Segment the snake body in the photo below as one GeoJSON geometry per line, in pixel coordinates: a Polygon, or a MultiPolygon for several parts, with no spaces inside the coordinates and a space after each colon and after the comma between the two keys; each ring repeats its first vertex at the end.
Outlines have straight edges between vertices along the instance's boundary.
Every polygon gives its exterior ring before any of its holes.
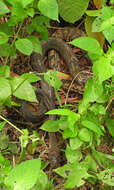
{"type": "MultiPolygon", "coordinates": [[[[79,62],[72,50],[63,40],[55,38],[49,38],[47,42],[42,41],[42,55],[41,55],[37,53],[33,53],[31,57],[31,64],[34,70],[39,73],[43,73],[46,72],[46,68],[44,62],[44,58],[47,53],[52,49],[56,50],[63,58],[65,62],[66,63],[72,77],[74,78],[77,73],[78,73],[80,69],[79,62]]],[[[37,89],[36,94],[38,96],[42,99],[41,100],[38,111],[36,112],[31,112],[27,107],[27,103],[25,102],[23,102],[22,106],[22,110],[24,118],[29,121],[34,122],[32,123],[39,122],[44,116],[46,111],[50,110],[55,108],[54,103],[53,96],[54,98],[54,92],[52,87],[48,85],[46,81],[44,79],[42,75],[41,77],[41,83],[40,81],[41,86],[41,90],[39,89],[37,89]]]]}

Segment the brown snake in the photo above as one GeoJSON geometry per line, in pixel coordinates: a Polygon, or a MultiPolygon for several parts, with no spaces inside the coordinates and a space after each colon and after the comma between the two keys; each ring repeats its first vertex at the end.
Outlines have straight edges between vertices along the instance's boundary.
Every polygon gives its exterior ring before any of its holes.
{"type": "MultiPolygon", "coordinates": [[[[42,48],[43,52],[42,55],[41,55],[37,53],[33,53],[31,57],[31,64],[35,72],[42,73],[46,72],[46,68],[44,62],[44,58],[50,50],[54,49],[55,50],[62,56],[67,66],[72,77],[74,78],[79,71],[80,71],[80,67],[79,62],[76,56],[73,52],[72,50],[63,40],[50,37],[47,42],[42,41],[42,48]]],[[[36,92],[37,97],[41,98],[40,99],[40,103],[37,111],[35,112],[30,111],[27,107],[27,103],[25,100],[22,104],[22,112],[25,119],[34,123],[36,123],[42,120],[46,112],[55,108],[54,99],[54,91],[52,87],[48,85],[46,81],[44,79],[42,75],[41,77],[41,82],[40,80],[41,88],[42,89],[37,89],[36,92]]],[[[58,161],[58,157],[59,157],[58,153],[59,151],[58,150],[55,133],[49,133],[50,142],[51,148],[50,146],[50,151],[49,156],[51,161],[52,167],[55,167],[58,161]]],[[[49,118],[51,120],[57,119],[55,115],[50,115],[49,118]]]]}

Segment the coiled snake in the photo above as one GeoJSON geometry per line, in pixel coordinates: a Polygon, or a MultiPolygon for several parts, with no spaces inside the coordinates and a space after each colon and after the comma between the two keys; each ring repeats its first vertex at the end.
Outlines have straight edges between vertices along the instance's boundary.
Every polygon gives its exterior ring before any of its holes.
{"type": "MultiPolygon", "coordinates": [[[[42,41],[42,48],[43,52],[42,55],[41,55],[37,53],[33,53],[31,57],[31,64],[35,72],[42,73],[46,72],[46,68],[44,62],[44,58],[50,50],[54,49],[55,50],[62,56],[67,66],[72,77],[74,78],[79,71],[80,71],[80,67],[79,62],[76,56],[73,52],[72,50],[63,40],[51,37],[52,38],[49,38],[47,42],[42,41]]],[[[36,94],[40,99],[40,103],[37,111],[35,112],[30,111],[27,107],[27,104],[25,100],[22,104],[22,109],[23,115],[25,119],[34,123],[41,121],[47,111],[55,108],[54,99],[53,100],[54,95],[54,91],[52,87],[48,85],[46,81],[44,79],[42,75],[41,78],[41,82],[40,80],[41,89],[37,89],[36,94]]],[[[55,166],[58,160],[58,153],[59,151],[57,145],[55,133],[49,133],[50,143],[50,151],[49,156],[51,161],[52,167],[56,167],[55,166]]],[[[55,115],[51,115],[50,114],[49,119],[53,120],[57,118],[56,117],[55,115]]]]}

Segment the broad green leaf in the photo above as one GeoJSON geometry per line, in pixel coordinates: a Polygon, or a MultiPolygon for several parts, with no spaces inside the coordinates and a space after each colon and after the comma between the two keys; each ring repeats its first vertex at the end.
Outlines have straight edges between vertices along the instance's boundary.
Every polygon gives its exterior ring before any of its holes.
{"type": "Polygon", "coordinates": [[[47,114],[51,115],[55,114],[58,115],[69,116],[76,117],[77,121],[78,120],[80,119],[80,115],[70,110],[66,109],[53,109],[55,110],[51,110],[46,113],[47,114]]]}
{"type": "Polygon", "coordinates": [[[27,15],[33,18],[35,14],[35,9],[31,7],[28,7],[26,10],[27,15]]]}
{"type": "Polygon", "coordinates": [[[0,66],[0,77],[2,77],[6,78],[10,77],[10,67],[6,65],[2,65],[4,66],[0,66]]]}
{"type": "Polygon", "coordinates": [[[60,126],[59,128],[60,120],[48,120],[39,128],[48,132],[55,132],[59,131],[60,126]]]}
{"type": "Polygon", "coordinates": [[[0,104],[5,102],[5,101],[8,97],[9,96],[11,95],[11,88],[8,80],[2,77],[0,77],[0,104]]]}
{"type": "Polygon", "coordinates": [[[33,50],[34,52],[42,54],[42,47],[39,39],[37,38],[39,37],[34,36],[30,36],[26,39],[28,39],[32,42],[33,46],[33,50]]]}
{"type": "Polygon", "coordinates": [[[40,77],[32,73],[25,73],[21,75],[21,78],[26,79],[29,83],[36,82],[40,80],[41,80],[40,77]]]}
{"type": "Polygon", "coordinates": [[[84,103],[87,104],[87,103],[97,101],[98,98],[101,97],[101,96],[103,92],[103,88],[101,84],[98,83],[100,82],[93,80],[95,79],[89,79],[86,84],[83,98],[84,103]]]}
{"type": "Polygon", "coordinates": [[[13,17],[14,15],[21,21],[22,21],[27,17],[27,13],[25,9],[23,7],[20,1],[15,3],[14,2],[12,9],[12,13],[13,17]]]}
{"type": "Polygon", "coordinates": [[[13,77],[10,81],[11,86],[12,90],[14,96],[18,98],[23,99],[27,101],[33,102],[37,102],[36,96],[32,85],[30,85],[30,83],[26,80],[20,77],[13,77]]]}
{"type": "Polygon", "coordinates": [[[106,184],[110,186],[114,186],[114,166],[113,168],[107,169],[106,168],[103,172],[102,170],[99,174],[97,174],[98,179],[100,180],[105,184],[106,184]]]}
{"type": "Polygon", "coordinates": [[[42,24],[43,25],[37,25],[37,28],[36,26],[35,31],[37,31],[40,35],[41,38],[46,41],[48,40],[48,31],[46,27],[42,24]]]}
{"type": "Polygon", "coordinates": [[[100,46],[100,45],[96,39],[89,37],[81,37],[79,38],[72,40],[74,41],[68,42],[71,44],[87,51],[91,53],[96,54],[99,56],[102,55],[102,50],[100,46]]]}
{"type": "Polygon", "coordinates": [[[90,154],[88,154],[85,159],[84,161],[86,165],[87,165],[89,170],[96,172],[97,172],[98,165],[97,164],[90,154]]]}
{"type": "Polygon", "coordinates": [[[109,131],[109,132],[114,139],[114,119],[107,119],[106,121],[107,127],[109,131]]]}
{"type": "Polygon", "coordinates": [[[72,170],[71,165],[72,164],[67,163],[69,164],[66,164],[63,166],[53,170],[59,175],[65,178],[68,178],[68,175],[71,170],[72,170]]]}
{"type": "MultiPolygon", "coordinates": [[[[99,126],[98,126],[94,123],[90,121],[86,120],[83,120],[81,123],[83,126],[98,134],[104,136],[104,135],[99,126]]],[[[81,138],[81,140],[82,140],[82,139],[81,138]]]]}
{"type": "Polygon", "coordinates": [[[12,26],[16,26],[16,24],[21,20],[19,19],[15,16],[10,16],[10,17],[7,22],[7,23],[9,27],[12,26]]]}
{"type": "Polygon", "coordinates": [[[105,37],[111,45],[112,41],[113,43],[114,35],[114,26],[110,26],[110,28],[104,30],[103,33],[105,37]]]}
{"type": "Polygon", "coordinates": [[[10,11],[6,5],[3,1],[0,1],[0,17],[1,15],[5,15],[5,14],[10,12],[10,11]]]}
{"type": "Polygon", "coordinates": [[[110,63],[110,58],[102,56],[98,59],[100,60],[95,61],[93,66],[92,69],[94,74],[98,79],[100,83],[101,83],[106,80],[110,78],[111,76],[112,78],[113,72],[113,68],[110,63]]]}
{"type": "Polygon", "coordinates": [[[82,141],[77,137],[73,138],[70,138],[70,146],[72,150],[76,150],[76,149],[80,148],[83,143],[83,141],[82,141]]]}
{"type": "Polygon", "coordinates": [[[69,129],[71,128],[66,128],[63,132],[62,134],[64,139],[76,137],[78,133],[78,128],[74,126],[74,130],[69,129]]]}
{"type": "Polygon", "coordinates": [[[53,20],[57,20],[58,22],[58,5],[56,0],[45,0],[47,1],[43,0],[39,0],[38,3],[38,8],[44,16],[46,16],[53,20]]]}
{"type": "Polygon", "coordinates": [[[99,104],[95,103],[97,104],[93,104],[89,109],[94,112],[95,115],[100,115],[98,114],[102,115],[105,115],[106,111],[105,107],[103,105],[99,104]]]}
{"type": "Polygon", "coordinates": [[[88,6],[89,0],[83,0],[85,1],[81,0],[58,0],[59,9],[60,13],[60,15],[64,20],[69,22],[72,23],[73,23],[80,19],[84,13],[88,6]]]}
{"type": "Polygon", "coordinates": [[[26,8],[27,6],[28,5],[32,3],[33,3],[34,0],[21,0],[21,4],[23,5],[23,8],[26,8]]]}
{"type": "Polygon", "coordinates": [[[80,151],[78,150],[72,150],[68,145],[65,151],[65,154],[68,162],[73,163],[76,161],[80,161],[82,159],[82,155],[80,151]]]}
{"type": "Polygon", "coordinates": [[[81,140],[85,142],[90,142],[91,138],[91,134],[89,130],[85,128],[82,128],[79,132],[78,136],[80,139],[81,140]]]}
{"type": "Polygon", "coordinates": [[[99,16],[101,12],[101,10],[86,10],[85,12],[88,16],[93,17],[99,16]]]}
{"type": "Polygon", "coordinates": [[[15,42],[16,48],[22,53],[26,55],[30,55],[32,53],[33,49],[33,45],[31,41],[25,38],[21,39],[20,39],[15,42]]]}
{"type": "Polygon", "coordinates": [[[7,177],[5,178],[5,182],[6,186],[10,186],[12,188],[16,190],[26,190],[24,189],[28,190],[34,186],[40,173],[41,162],[40,159],[31,159],[33,160],[28,160],[16,166],[9,172],[7,177]]]}
{"type": "Polygon", "coordinates": [[[85,179],[87,179],[89,176],[88,172],[87,174],[87,169],[85,167],[81,167],[80,164],[81,163],[75,162],[76,163],[72,164],[72,169],[70,173],[66,182],[65,183],[64,187],[68,189],[71,188],[78,187],[82,186],[85,182],[84,178],[85,179]]]}
{"type": "Polygon", "coordinates": [[[8,42],[8,35],[6,33],[0,32],[0,44],[4,44],[8,42]]]}
{"type": "Polygon", "coordinates": [[[41,170],[40,169],[40,174],[38,176],[37,183],[36,187],[37,185],[37,188],[42,190],[46,189],[46,186],[48,182],[48,177],[47,179],[46,173],[41,170]]]}

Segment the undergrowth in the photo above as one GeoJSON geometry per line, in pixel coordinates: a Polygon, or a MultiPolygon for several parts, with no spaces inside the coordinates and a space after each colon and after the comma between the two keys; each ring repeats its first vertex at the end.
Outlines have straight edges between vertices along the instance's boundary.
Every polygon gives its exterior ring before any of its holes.
{"type": "Polygon", "coordinates": [[[114,93],[114,76],[114,52],[113,54],[114,46],[113,38],[114,34],[114,7],[113,9],[114,0],[110,1],[110,6],[107,6],[106,1],[93,1],[96,8],[95,10],[87,10],[89,0],[81,1],[72,0],[72,3],[64,0],[46,0],[48,1],[38,0],[0,0],[0,56],[2,57],[3,63],[0,67],[0,119],[1,117],[0,129],[0,189],[9,190],[23,190],[34,189],[42,190],[46,189],[49,190],[53,189],[53,179],[49,181],[47,176],[43,169],[45,165],[39,158],[25,161],[22,161],[25,155],[29,139],[32,143],[32,152],[34,153],[38,141],[42,143],[37,132],[35,130],[30,136],[28,129],[20,129],[7,120],[2,114],[3,107],[21,106],[20,103],[15,102],[13,97],[32,102],[37,102],[35,91],[31,83],[36,82],[40,80],[40,76],[32,73],[25,73],[20,76],[13,77],[11,74],[11,67],[19,52],[29,56],[33,51],[42,54],[42,48],[39,39],[48,40],[48,28],[50,28],[50,21],[55,20],[59,22],[58,15],[60,15],[66,22],[73,23],[81,18],[84,13],[85,15],[85,27],[88,37],[81,37],[73,40],[69,43],[88,52],[88,55],[92,61],[93,65],[92,67],[93,77],[89,79],[86,83],[82,101],[80,101],[76,112],[71,111],[72,105],[61,105],[60,99],[58,95],[58,91],[61,86],[61,82],[57,77],[55,71],[49,71],[43,75],[47,82],[54,87],[56,96],[60,106],[60,109],[51,110],[45,113],[49,115],[54,114],[59,116],[59,119],[53,121],[51,120],[46,121],[40,128],[41,129],[48,132],[61,132],[63,139],[68,139],[65,150],[64,150],[67,162],[66,164],[53,170],[59,175],[66,179],[64,186],[65,189],[80,187],[87,181],[93,185],[100,183],[100,189],[111,189],[114,185],[114,169],[113,162],[114,158],[113,154],[114,150],[112,148],[112,155],[103,153],[98,151],[97,148],[106,138],[114,138],[114,125],[113,114],[111,113],[112,105],[114,98],[113,91],[114,93]],[[7,123],[21,133],[19,139],[21,151],[17,165],[11,164],[9,160],[4,157],[9,153],[16,154],[18,153],[17,146],[10,141],[8,136],[4,134],[3,129],[7,123]],[[104,52],[103,47],[105,40],[107,40],[107,51],[104,52]],[[34,30],[41,36],[39,38],[33,35],[34,30]],[[74,10],[80,10],[78,13],[74,10]]]}

